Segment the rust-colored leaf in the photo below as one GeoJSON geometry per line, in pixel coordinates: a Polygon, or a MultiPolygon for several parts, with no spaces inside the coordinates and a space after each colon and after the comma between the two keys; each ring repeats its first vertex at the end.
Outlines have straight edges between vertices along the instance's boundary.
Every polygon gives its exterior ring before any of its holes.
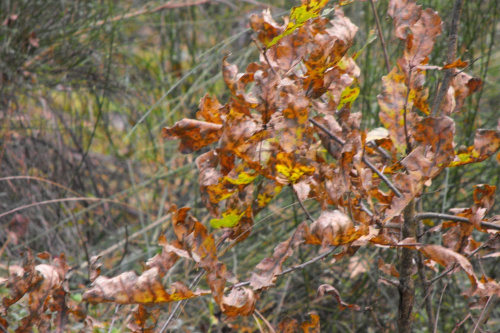
{"type": "Polygon", "coordinates": [[[407,43],[404,56],[411,68],[415,67],[423,63],[426,58],[430,55],[437,37],[441,34],[442,22],[437,12],[430,9],[422,10],[419,20],[413,25],[409,27],[413,34],[407,37],[407,43]]]}
{"type": "Polygon", "coordinates": [[[307,321],[306,321],[301,324],[301,327],[304,333],[320,333],[320,316],[315,313],[309,313],[310,319],[311,320],[307,321]]]}
{"type": "Polygon", "coordinates": [[[295,333],[299,332],[299,325],[298,321],[292,318],[288,317],[284,318],[279,324],[277,332],[282,333],[295,333]]]}
{"type": "Polygon", "coordinates": [[[473,192],[474,205],[471,208],[472,215],[468,218],[471,222],[477,229],[482,230],[483,228],[481,225],[481,223],[486,214],[493,208],[495,197],[496,186],[492,186],[486,184],[476,185],[473,192]]]}
{"type": "Polygon", "coordinates": [[[485,130],[481,129],[476,131],[474,145],[456,152],[456,156],[454,160],[448,165],[451,167],[480,162],[488,158],[495,153],[500,149],[500,130],[495,131],[493,130],[485,130]]]}
{"type": "Polygon", "coordinates": [[[456,68],[462,68],[467,66],[469,62],[465,61],[460,60],[462,59],[458,59],[452,62],[453,63],[445,64],[443,67],[443,69],[456,68]]]}
{"type": "Polygon", "coordinates": [[[395,36],[403,40],[407,38],[408,33],[406,28],[412,27],[420,18],[422,10],[421,11],[421,6],[417,5],[414,0],[390,0],[389,2],[387,14],[393,18],[393,22],[395,27],[395,36]]]}
{"type": "Polygon", "coordinates": [[[184,154],[192,153],[218,140],[222,133],[222,126],[223,125],[189,119],[183,119],[183,120],[176,122],[173,127],[166,127],[162,129],[163,137],[169,140],[181,139],[179,150],[184,154]]]}
{"type": "Polygon", "coordinates": [[[214,95],[213,99],[207,93],[200,101],[199,106],[199,110],[196,115],[198,119],[203,119],[207,122],[217,124],[221,124],[223,123],[220,112],[222,106],[214,95]]]}

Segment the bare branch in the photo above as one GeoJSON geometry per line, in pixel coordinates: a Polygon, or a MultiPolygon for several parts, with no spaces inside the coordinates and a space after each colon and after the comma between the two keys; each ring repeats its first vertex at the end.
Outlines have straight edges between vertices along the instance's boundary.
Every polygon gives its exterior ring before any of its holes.
{"type": "MultiPolygon", "coordinates": [[[[419,213],[414,216],[415,220],[432,219],[440,219],[469,224],[472,224],[469,220],[468,218],[456,216],[455,215],[436,213],[429,212],[427,213],[419,213]]],[[[485,222],[481,222],[481,226],[486,229],[500,230],[500,225],[495,224],[493,223],[485,222]]]]}

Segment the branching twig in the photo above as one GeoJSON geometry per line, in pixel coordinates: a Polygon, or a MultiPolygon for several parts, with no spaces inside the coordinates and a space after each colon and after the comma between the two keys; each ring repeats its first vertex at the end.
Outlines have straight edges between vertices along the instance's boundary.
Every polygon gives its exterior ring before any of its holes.
{"type": "MultiPolygon", "coordinates": [[[[388,187],[394,192],[396,196],[401,197],[402,197],[402,195],[400,191],[391,183],[389,179],[378,170],[364,155],[361,160],[385,182],[388,187]]],[[[336,136],[330,131],[325,127],[310,117],[309,120],[312,124],[320,129],[324,132],[332,139],[342,146],[345,145],[345,142],[336,136]]]]}

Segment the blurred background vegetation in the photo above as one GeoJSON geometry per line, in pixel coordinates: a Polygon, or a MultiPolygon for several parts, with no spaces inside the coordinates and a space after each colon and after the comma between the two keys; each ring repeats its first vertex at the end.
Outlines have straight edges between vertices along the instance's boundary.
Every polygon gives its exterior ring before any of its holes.
{"type": "MultiPolygon", "coordinates": [[[[171,203],[192,207],[194,215],[204,223],[210,218],[198,195],[195,159],[199,154],[183,155],[178,152],[177,143],[163,141],[160,130],[185,117],[194,118],[200,98],[206,93],[216,95],[223,104],[230,95],[221,78],[221,62],[225,55],[243,71],[247,64],[259,58],[248,27],[248,17],[269,7],[277,20],[300,2],[288,0],[259,1],[253,0],[120,1],[110,0],[8,0],[0,2],[0,229],[17,228],[15,240],[0,232],[0,268],[2,277],[11,264],[19,264],[22,250],[28,246],[36,252],[47,251],[54,255],[64,252],[75,269],[70,284],[76,300],[89,283],[86,265],[91,256],[103,253],[103,275],[114,276],[126,270],[142,271],[145,261],[158,251],[157,238],[168,220],[164,217],[171,203]]],[[[318,311],[324,331],[377,331],[375,316],[382,327],[394,330],[398,296],[396,288],[377,284],[380,273],[376,263],[381,256],[385,262],[395,262],[396,251],[371,247],[361,251],[354,257],[331,265],[328,260],[279,279],[275,288],[262,294],[257,309],[272,323],[277,325],[286,315],[305,321],[308,311],[318,311]],[[368,308],[360,312],[340,311],[332,299],[314,300],[317,286],[329,282],[340,291],[345,300],[368,308]]],[[[462,15],[458,51],[460,59],[472,62],[466,72],[485,81],[483,89],[468,100],[461,113],[455,115],[458,145],[473,145],[475,128],[497,128],[500,100],[499,1],[466,1],[462,15]]],[[[223,259],[242,282],[249,278],[253,267],[263,258],[271,255],[275,246],[287,238],[304,217],[290,192],[284,191],[267,210],[257,216],[252,236],[226,253],[223,259]]],[[[481,164],[448,170],[443,177],[437,179],[422,199],[422,210],[444,212],[453,207],[468,207],[472,202],[472,185],[484,183],[499,186],[499,164],[493,158],[481,164]]],[[[363,112],[363,127],[379,127],[377,96],[382,76],[386,74],[380,43],[375,40],[368,44],[357,60],[361,73],[358,83],[362,93],[352,108],[363,112]]],[[[192,331],[259,331],[254,318],[243,318],[231,323],[225,323],[211,297],[190,300],[171,327],[192,331]]],[[[443,284],[449,284],[441,302],[438,331],[450,331],[467,313],[466,301],[459,294],[466,289],[455,279],[443,279],[430,296],[437,307],[443,284]]],[[[354,2],[342,8],[359,29],[353,51],[361,49],[374,34],[375,24],[370,2],[354,2]]],[[[438,65],[444,64],[447,27],[451,16],[452,1],[424,0],[421,5],[437,9],[446,25],[429,62],[438,65]]],[[[386,18],[387,1],[377,1],[376,5],[392,63],[402,52],[402,43],[393,36],[391,19],[386,18]]],[[[183,279],[188,285],[197,273],[192,264],[180,260],[168,275],[166,283],[183,279]]],[[[102,319],[102,332],[107,332],[115,307],[88,306],[89,314],[102,319]]],[[[499,260],[494,258],[485,263],[472,262],[493,277],[500,275],[499,260]]],[[[315,256],[317,249],[304,248],[286,262],[291,266],[315,256]]],[[[126,325],[128,308],[122,307],[113,325],[118,332],[126,325]]],[[[426,315],[422,305],[416,317],[415,330],[426,331],[426,315]]],[[[439,71],[429,71],[428,76],[432,97],[441,76],[439,71]]],[[[18,311],[10,311],[11,321],[24,316],[25,307],[19,304],[18,311]]],[[[500,314],[498,308],[489,323],[498,329],[500,314]]],[[[168,318],[171,308],[166,305],[159,320],[168,318]]],[[[309,200],[306,205],[314,215],[316,204],[309,200]]],[[[83,327],[83,323],[72,323],[75,331],[83,327]]],[[[498,204],[493,213],[500,212],[498,204]]]]}

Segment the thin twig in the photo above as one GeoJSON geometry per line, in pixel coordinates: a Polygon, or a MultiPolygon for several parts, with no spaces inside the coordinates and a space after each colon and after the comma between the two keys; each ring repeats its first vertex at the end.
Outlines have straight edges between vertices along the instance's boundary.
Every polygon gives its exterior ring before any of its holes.
{"type": "MultiPolygon", "coordinates": [[[[463,4],[463,0],[456,0],[453,7],[452,20],[448,37],[447,63],[451,63],[456,60],[457,50],[457,45],[458,33],[460,18],[461,13],[463,4]]],[[[443,79],[437,95],[435,98],[431,114],[433,116],[437,116],[441,110],[444,104],[446,94],[448,91],[454,71],[454,68],[446,69],[443,79]]]]}
{"type": "Polygon", "coordinates": [[[274,329],[267,319],[256,309],[255,308],[255,313],[262,319],[269,329],[271,333],[275,333],[275,330],[274,329]]]}
{"type": "Polygon", "coordinates": [[[263,333],[264,333],[264,331],[256,315],[254,314],[252,314],[253,317],[255,321],[256,322],[260,332],[263,333]]]}
{"type": "Polygon", "coordinates": [[[288,288],[291,281],[292,276],[290,275],[287,279],[285,283],[285,284],[282,296],[281,295],[280,301],[277,308],[276,315],[275,320],[274,318],[273,324],[276,325],[279,318],[279,315],[280,313],[286,297],[288,288]]]}
{"type": "Polygon", "coordinates": [[[373,0],[370,0],[370,1],[374,14],[377,27],[378,34],[382,47],[382,48],[384,55],[385,62],[387,69],[388,72],[392,71],[391,70],[386,44],[382,33],[381,26],[377,11],[373,0]]]}
{"type": "Polygon", "coordinates": [[[477,61],[482,58],[484,57],[481,57],[483,56],[479,57],[473,60],[469,63],[468,63],[466,67],[465,67],[456,73],[452,75],[454,76],[452,77],[456,77],[457,76],[466,70],[470,67],[477,61]]]}
{"type": "Polygon", "coordinates": [[[496,308],[496,304],[498,301],[499,297],[495,294],[493,294],[493,295],[489,297],[487,302],[481,313],[479,318],[476,323],[472,333],[475,333],[477,329],[480,329],[480,326],[483,325],[490,316],[491,312],[496,308]]]}
{"type": "MultiPolygon", "coordinates": [[[[177,302],[176,306],[175,306],[167,320],[159,332],[159,333],[163,333],[167,327],[173,319],[177,312],[178,308],[184,303],[188,301],[186,300],[182,300],[178,302],[177,302]]],[[[195,278],[189,286],[188,288],[191,289],[198,283],[201,278],[205,273],[205,271],[201,271],[195,278]]]]}
{"type": "Polygon", "coordinates": [[[305,207],[302,202],[302,201],[299,196],[295,189],[294,189],[292,185],[290,185],[290,187],[295,195],[302,209],[305,213],[306,214],[308,219],[312,222],[316,221],[314,219],[305,207]]]}
{"type": "MultiPolygon", "coordinates": [[[[305,267],[325,258],[331,254],[335,251],[336,247],[332,248],[320,255],[308,261],[298,265],[293,266],[285,270],[278,274],[275,275],[277,276],[282,276],[289,273],[300,269],[300,270],[305,268],[305,267]]],[[[228,288],[232,289],[249,285],[251,281],[245,281],[233,285],[228,288]]]]}
{"type": "MultiPolygon", "coordinates": [[[[421,213],[415,214],[414,218],[418,220],[429,219],[438,219],[449,220],[455,222],[459,222],[468,224],[472,224],[469,220],[468,218],[462,217],[457,216],[453,215],[437,213],[427,212],[429,213],[421,213]]],[[[495,224],[493,223],[485,222],[481,222],[481,227],[487,229],[500,230],[500,225],[495,224]]]]}
{"type": "MultiPolygon", "coordinates": [[[[361,160],[374,172],[378,175],[395,194],[397,196],[401,198],[402,196],[401,192],[390,182],[388,178],[379,171],[364,155],[361,160]]],[[[320,129],[326,133],[332,139],[341,145],[345,145],[345,142],[336,136],[330,131],[325,127],[310,117],[309,120],[312,124],[320,129]]]]}
{"type": "Polygon", "coordinates": [[[438,305],[438,307],[436,317],[434,329],[433,333],[437,332],[437,327],[439,318],[439,314],[442,302],[443,297],[446,289],[448,285],[448,283],[446,283],[441,294],[440,299],[438,305]]]}
{"type": "Polygon", "coordinates": [[[112,329],[114,325],[115,319],[116,321],[116,316],[118,312],[118,310],[120,306],[120,304],[116,304],[115,309],[115,311],[113,315],[112,320],[109,327],[108,332],[109,333],[113,332],[112,331],[112,329]]]}
{"type": "MultiPolygon", "coordinates": [[[[457,264],[459,263],[455,262],[452,267],[451,267],[445,271],[428,282],[428,283],[429,288],[434,283],[440,279],[445,276],[452,271],[459,265],[457,264]]],[[[487,245],[486,244],[486,243],[484,243],[472,252],[465,258],[469,259],[487,245]]]]}
{"type": "Polygon", "coordinates": [[[271,70],[275,75],[277,74],[273,67],[272,66],[266,54],[267,49],[264,47],[261,48],[257,42],[255,38],[252,37],[252,41],[254,42],[257,47],[259,51],[264,57],[271,70]]]}
{"type": "MultiPolygon", "coordinates": [[[[136,232],[129,236],[103,251],[96,255],[98,256],[103,256],[108,254],[114,251],[133,239],[134,239],[146,232],[156,227],[167,220],[170,216],[165,216],[155,221],[144,228],[136,232]]],[[[87,267],[89,263],[85,262],[81,264],[77,267],[77,268],[81,269],[87,267]]]]}

